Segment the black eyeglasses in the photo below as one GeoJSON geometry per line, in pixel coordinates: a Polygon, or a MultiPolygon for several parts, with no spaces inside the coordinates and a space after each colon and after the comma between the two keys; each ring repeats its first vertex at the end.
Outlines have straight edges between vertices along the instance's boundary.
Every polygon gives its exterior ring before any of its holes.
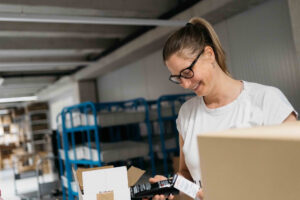
{"type": "Polygon", "coordinates": [[[179,75],[170,75],[169,80],[174,83],[177,84],[181,84],[182,82],[181,78],[189,79],[193,78],[194,74],[193,70],[192,69],[194,65],[195,65],[198,60],[200,56],[204,51],[204,48],[198,55],[195,59],[191,64],[190,66],[180,71],[179,75]]]}

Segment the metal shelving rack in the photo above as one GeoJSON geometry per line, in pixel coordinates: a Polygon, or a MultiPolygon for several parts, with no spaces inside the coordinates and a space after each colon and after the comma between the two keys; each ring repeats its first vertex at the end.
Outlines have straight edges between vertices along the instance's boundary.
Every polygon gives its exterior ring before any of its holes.
{"type": "MultiPolygon", "coordinates": [[[[143,113],[142,121],[131,121],[129,118],[124,120],[123,125],[127,125],[126,120],[129,124],[136,123],[145,123],[147,128],[148,142],[148,156],[150,157],[152,169],[152,173],[155,174],[155,168],[154,157],[152,147],[152,132],[149,117],[149,112],[148,105],[145,99],[141,98],[130,100],[117,102],[97,103],[87,102],[64,108],[61,113],[57,117],[58,126],[57,133],[57,139],[59,151],[64,153],[59,153],[59,159],[60,173],[63,184],[62,183],[64,198],[65,200],[67,195],[69,200],[73,200],[78,194],[74,189],[72,174],[72,166],[77,170],[78,165],[83,165],[91,167],[104,165],[105,161],[101,158],[104,151],[102,148],[100,139],[103,132],[103,128],[107,127],[111,127],[115,125],[122,125],[122,120],[113,120],[109,122],[105,121],[102,117],[108,114],[116,112],[115,117],[123,115],[120,111],[126,111],[130,110],[131,114],[130,116],[134,116],[141,109],[143,113]],[[76,148],[80,145],[84,145],[88,152],[89,158],[79,158],[79,154],[76,148]],[[96,150],[97,153],[96,160],[93,156],[92,149],[96,150]],[[78,144],[78,137],[81,141],[81,144],[78,144]],[[79,119],[80,123],[75,123],[79,119]]],[[[113,136],[110,141],[118,141],[120,138],[113,136]]],[[[113,129],[110,129],[109,133],[113,134],[113,129]]]]}
{"type": "Polygon", "coordinates": [[[41,108],[37,108],[32,110],[28,108],[31,105],[28,105],[26,110],[25,119],[27,126],[27,133],[29,136],[29,140],[31,141],[28,146],[29,152],[35,152],[33,153],[44,152],[52,152],[50,136],[51,132],[49,120],[49,115],[48,106],[47,103],[43,102],[43,104],[47,105],[41,108]]]}
{"type": "Polygon", "coordinates": [[[170,154],[171,153],[175,153],[173,154],[179,155],[179,136],[176,125],[176,118],[177,120],[179,110],[182,104],[190,98],[195,96],[195,94],[191,93],[187,94],[164,95],[158,98],[156,102],[157,105],[158,119],[160,133],[161,149],[163,156],[163,165],[164,175],[167,176],[169,175],[168,164],[167,160],[170,154]],[[166,142],[167,135],[175,137],[175,143],[176,143],[174,147],[167,147],[166,142]],[[163,110],[165,110],[162,108],[168,106],[171,108],[171,113],[165,114],[163,110]],[[171,126],[169,131],[166,125],[167,122],[171,123],[171,126]]]}

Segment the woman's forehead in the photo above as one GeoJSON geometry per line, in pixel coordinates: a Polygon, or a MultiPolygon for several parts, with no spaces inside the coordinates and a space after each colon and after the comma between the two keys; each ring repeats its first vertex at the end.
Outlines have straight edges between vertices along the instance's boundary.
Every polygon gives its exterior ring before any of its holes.
{"type": "Polygon", "coordinates": [[[194,59],[194,56],[190,54],[186,51],[184,52],[180,51],[179,53],[179,51],[175,53],[170,56],[169,59],[165,62],[168,63],[181,63],[190,62],[190,60],[194,59]]]}
{"type": "Polygon", "coordinates": [[[180,72],[183,69],[189,66],[192,61],[193,58],[187,58],[182,56],[176,55],[178,54],[174,54],[166,61],[166,65],[171,72],[172,74],[176,74],[180,72]]]}
{"type": "Polygon", "coordinates": [[[189,48],[185,48],[175,53],[176,56],[177,54],[177,56],[182,58],[183,59],[189,60],[190,59],[195,58],[193,57],[197,56],[198,52],[193,49],[189,48]]]}

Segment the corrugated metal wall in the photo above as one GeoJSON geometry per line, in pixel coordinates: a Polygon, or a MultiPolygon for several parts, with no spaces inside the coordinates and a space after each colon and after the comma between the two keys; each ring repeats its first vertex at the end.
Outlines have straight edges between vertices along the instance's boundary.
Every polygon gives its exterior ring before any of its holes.
{"type": "Polygon", "coordinates": [[[281,89],[296,108],[300,111],[300,71],[299,67],[291,30],[291,26],[287,1],[283,0],[273,0],[231,18],[215,26],[215,28],[219,35],[228,55],[228,60],[230,64],[230,70],[235,78],[275,86],[281,89]]]}
{"type": "MultiPolygon", "coordinates": [[[[226,20],[214,26],[220,37],[222,43],[226,51],[230,70],[235,78],[275,86],[281,89],[287,96],[297,110],[300,110],[300,79],[300,72],[296,57],[295,48],[292,37],[288,6],[286,0],[271,0],[240,14],[226,20]]],[[[168,79],[169,73],[163,64],[160,51],[157,52],[107,75],[98,78],[98,83],[99,97],[100,101],[109,101],[129,99],[142,96],[150,99],[154,99],[163,94],[179,93],[186,92],[175,84],[169,83],[168,79]]]]}

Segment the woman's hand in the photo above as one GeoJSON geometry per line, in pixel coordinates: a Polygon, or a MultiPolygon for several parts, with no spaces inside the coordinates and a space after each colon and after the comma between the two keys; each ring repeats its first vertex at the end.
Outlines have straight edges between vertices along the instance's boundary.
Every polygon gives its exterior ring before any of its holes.
{"type": "Polygon", "coordinates": [[[200,189],[197,194],[198,195],[196,195],[198,199],[203,200],[204,198],[203,194],[203,190],[201,189],[200,189]]]}
{"type": "MultiPolygon", "coordinates": [[[[156,175],[155,177],[149,179],[150,184],[151,183],[155,183],[159,181],[166,180],[167,178],[163,176],[160,175],[156,175]]],[[[154,200],[165,200],[167,197],[169,200],[173,200],[174,198],[174,197],[172,194],[168,197],[163,196],[165,195],[156,195],[151,199],[154,200]]],[[[144,199],[142,200],[146,200],[148,199],[144,199]]]]}

